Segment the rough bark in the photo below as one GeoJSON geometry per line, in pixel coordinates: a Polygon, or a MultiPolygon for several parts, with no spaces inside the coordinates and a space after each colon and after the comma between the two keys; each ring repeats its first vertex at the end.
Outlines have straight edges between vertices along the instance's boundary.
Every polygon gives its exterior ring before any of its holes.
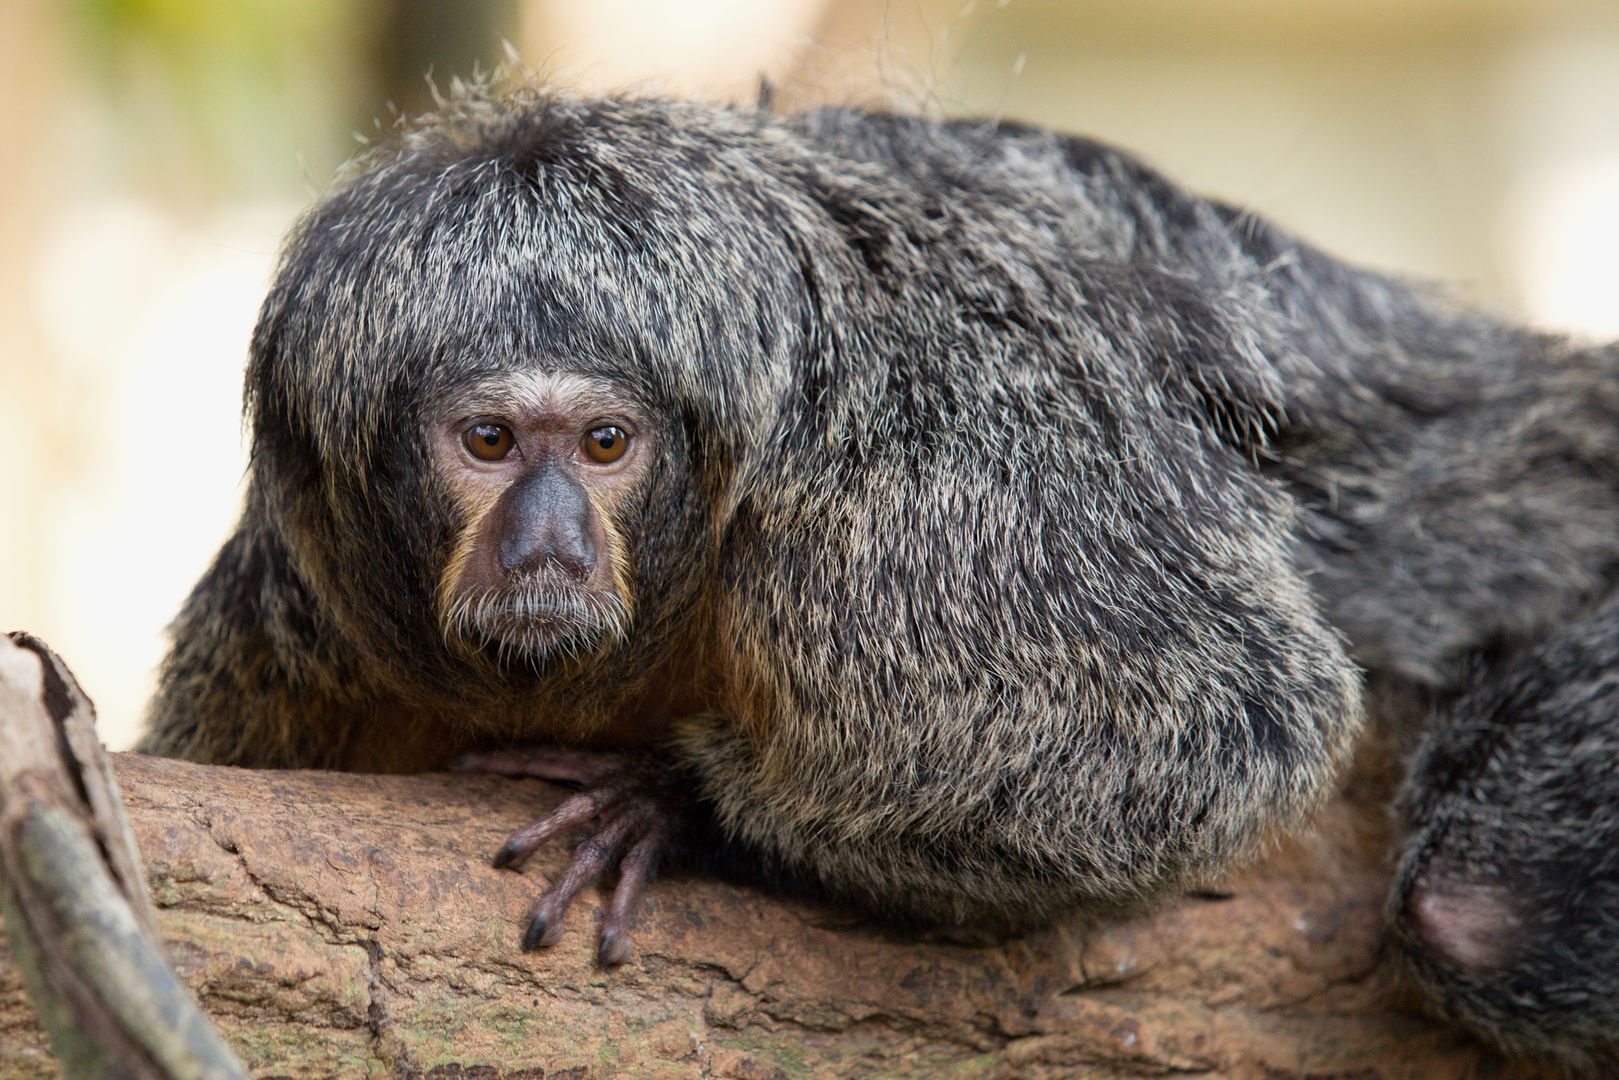
{"type": "MultiPolygon", "coordinates": [[[[1013,941],[980,946],[911,940],[828,908],[699,879],[666,879],[654,886],[640,920],[635,958],[610,973],[594,964],[593,933],[603,897],[581,897],[559,946],[528,955],[516,947],[524,910],[564,855],[543,852],[524,874],[491,870],[487,860],[509,831],[556,801],[559,792],[537,782],[459,775],[396,777],[226,769],[121,754],[112,756],[172,963],[250,1071],[260,1076],[719,1077],[1147,1076],[1180,1073],[1278,1077],[1451,1077],[1536,1075],[1530,1067],[1503,1062],[1458,1032],[1426,1018],[1402,992],[1381,948],[1387,778],[1363,768],[1310,837],[1281,844],[1260,865],[1162,911],[1088,927],[1077,921],[1013,941]]],[[[34,1077],[49,1069],[49,1051],[16,965],[0,952],[0,1077],[34,1077]]]]}

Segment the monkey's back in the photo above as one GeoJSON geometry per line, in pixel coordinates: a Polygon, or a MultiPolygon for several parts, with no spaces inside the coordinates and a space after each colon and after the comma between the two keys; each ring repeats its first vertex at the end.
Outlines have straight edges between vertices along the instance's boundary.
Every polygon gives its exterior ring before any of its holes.
{"type": "MultiPolygon", "coordinates": [[[[1418,685],[1443,688],[1462,678],[1469,653],[1496,639],[1530,640],[1608,592],[1619,568],[1619,360],[1611,347],[1591,347],[1523,329],[1460,303],[1436,287],[1353,268],[1246,212],[1192,195],[1125,153],[1102,144],[1015,124],[967,121],[940,125],[908,117],[830,110],[797,121],[811,137],[918,186],[926,214],[943,215],[952,240],[977,249],[958,270],[970,285],[949,295],[958,309],[1014,323],[1025,340],[1050,333],[1062,310],[1106,307],[1112,289],[1085,268],[1134,266],[1152,286],[1126,320],[1162,328],[1124,362],[1154,366],[1156,352],[1192,351],[1216,423],[1247,435],[1242,448],[1301,505],[1296,557],[1335,625],[1349,635],[1358,663],[1418,685]],[[1198,338],[1221,317],[1242,328],[1241,350],[1264,360],[1243,371],[1198,338]],[[1072,278],[1073,292],[1042,288],[1053,279],[1072,278]]],[[[1032,348],[1036,368],[1063,385],[1054,400],[1083,396],[1098,380],[1032,348]]],[[[1020,376],[1017,358],[990,366],[999,378],[1020,376]]],[[[951,382],[922,363],[912,373],[924,383],[951,382]]]]}

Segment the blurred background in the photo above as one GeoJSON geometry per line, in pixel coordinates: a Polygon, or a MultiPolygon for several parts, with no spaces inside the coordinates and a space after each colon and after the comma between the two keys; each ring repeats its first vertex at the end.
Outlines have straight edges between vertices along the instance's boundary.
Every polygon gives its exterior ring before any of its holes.
{"type": "Polygon", "coordinates": [[[1365,264],[1453,281],[1479,302],[1585,336],[1619,334],[1619,5],[1608,0],[626,0],[0,0],[0,557],[0,629],[32,629],[64,653],[100,707],[103,736],[113,749],[129,745],[164,648],[163,628],[232,524],[245,459],[237,404],[247,340],[282,234],[362,140],[431,104],[435,85],[515,59],[539,77],[587,88],[660,89],[724,100],[751,99],[761,74],[772,79],[784,108],[833,100],[1019,118],[1095,135],[1135,150],[1193,188],[1253,207],[1333,251],[1365,264]]]}

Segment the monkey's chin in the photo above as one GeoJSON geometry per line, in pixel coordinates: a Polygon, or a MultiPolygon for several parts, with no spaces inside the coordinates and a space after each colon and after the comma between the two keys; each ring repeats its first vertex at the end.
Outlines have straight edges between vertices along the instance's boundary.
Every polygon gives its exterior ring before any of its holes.
{"type": "Polygon", "coordinates": [[[503,666],[545,667],[553,663],[579,660],[625,638],[628,620],[624,606],[616,595],[596,593],[553,581],[536,580],[464,597],[452,612],[448,628],[452,636],[467,645],[491,655],[503,666]]]}

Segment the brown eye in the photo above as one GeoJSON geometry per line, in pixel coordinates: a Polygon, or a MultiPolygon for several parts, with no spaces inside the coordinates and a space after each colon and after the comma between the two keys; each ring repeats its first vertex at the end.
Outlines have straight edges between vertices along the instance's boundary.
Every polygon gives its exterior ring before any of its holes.
{"type": "Polygon", "coordinates": [[[614,425],[607,425],[592,430],[585,435],[581,443],[583,450],[592,461],[599,464],[610,464],[622,457],[629,443],[629,436],[623,429],[614,425]]]}
{"type": "Polygon", "coordinates": [[[504,459],[513,449],[515,441],[511,430],[503,425],[491,423],[481,423],[467,430],[463,437],[464,443],[471,454],[480,460],[492,462],[504,459]]]}

